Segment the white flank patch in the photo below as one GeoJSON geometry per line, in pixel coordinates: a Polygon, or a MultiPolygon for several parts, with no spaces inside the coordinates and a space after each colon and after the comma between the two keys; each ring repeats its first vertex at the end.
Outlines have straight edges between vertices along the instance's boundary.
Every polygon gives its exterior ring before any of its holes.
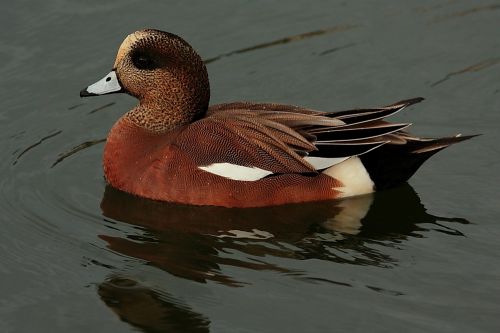
{"type": "Polygon", "coordinates": [[[119,91],[123,88],[120,85],[116,75],[116,72],[113,70],[102,79],[91,85],[86,88],[87,92],[93,94],[100,95],[107,94],[113,92],[119,91]]]}
{"type": "Polygon", "coordinates": [[[325,169],[337,164],[343,162],[349,158],[349,157],[336,158],[332,158],[316,157],[307,156],[303,158],[309,163],[317,170],[325,169]]]}
{"type": "Polygon", "coordinates": [[[197,167],[200,169],[213,174],[226,178],[234,180],[245,181],[255,181],[263,178],[273,173],[272,172],[256,167],[249,167],[237,165],[229,163],[215,163],[207,166],[197,167]]]}
{"type": "Polygon", "coordinates": [[[342,193],[341,197],[347,197],[370,193],[374,191],[374,184],[361,161],[358,157],[350,157],[345,161],[335,165],[327,169],[323,173],[342,182],[344,186],[338,189],[343,192],[342,193]]]}

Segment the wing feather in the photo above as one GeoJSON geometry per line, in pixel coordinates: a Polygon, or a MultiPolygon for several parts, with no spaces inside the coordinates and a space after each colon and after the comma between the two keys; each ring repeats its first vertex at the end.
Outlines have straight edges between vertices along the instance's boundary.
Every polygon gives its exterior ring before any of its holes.
{"type": "Polygon", "coordinates": [[[343,161],[352,156],[364,154],[385,144],[404,144],[409,138],[403,130],[411,125],[406,123],[394,124],[380,120],[422,100],[417,98],[399,102],[382,108],[351,110],[332,113],[328,113],[300,107],[280,104],[240,102],[211,106],[205,117],[186,127],[176,138],[175,145],[190,156],[200,169],[207,170],[217,169],[219,173],[228,170],[246,171],[244,168],[233,168],[231,165],[244,167],[256,174],[260,172],[264,174],[305,173],[309,174],[343,161]]]}

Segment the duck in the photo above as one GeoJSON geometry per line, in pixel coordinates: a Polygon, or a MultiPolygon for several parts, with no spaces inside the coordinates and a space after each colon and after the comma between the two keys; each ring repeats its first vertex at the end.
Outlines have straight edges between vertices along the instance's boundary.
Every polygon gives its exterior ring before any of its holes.
{"type": "Polygon", "coordinates": [[[276,103],[239,101],[209,106],[210,87],[207,69],[202,59],[189,43],[175,34],[154,29],[144,29],[128,35],[119,47],[112,70],[103,78],[79,92],[81,97],[121,93],[129,94],[139,100],[139,104],[119,118],[109,131],[103,153],[103,168],[106,181],[113,188],[143,198],[180,204],[242,208],[273,206],[318,201],[334,200],[366,194],[396,186],[407,181],[428,158],[450,145],[469,139],[475,135],[434,138],[422,138],[411,135],[406,129],[412,124],[388,122],[387,118],[423,100],[421,97],[403,100],[386,106],[333,112],[276,103]]]}

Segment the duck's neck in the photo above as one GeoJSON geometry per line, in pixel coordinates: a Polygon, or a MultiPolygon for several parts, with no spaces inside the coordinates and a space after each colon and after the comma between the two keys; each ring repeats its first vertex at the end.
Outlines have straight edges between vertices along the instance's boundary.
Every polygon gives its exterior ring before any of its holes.
{"type": "Polygon", "coordinates": [[[175,129],[186,125],[194,121],[203,117],[206,113],[207,107],[189,103],[185,104],[176,102],[171,102],[159,99],[155,99],[155,103],[142,102],[126,114],[123,116],[132,123],[150,132],[159,134],[169,132],[175,129]]]}

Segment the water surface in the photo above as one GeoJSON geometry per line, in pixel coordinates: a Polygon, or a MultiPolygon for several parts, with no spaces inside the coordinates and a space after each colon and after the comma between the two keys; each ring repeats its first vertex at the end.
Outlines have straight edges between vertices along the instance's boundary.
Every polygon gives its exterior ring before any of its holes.
{"type": "Polygon", "coordinates": [[[56,0],[40,2],[28,0],[11,3],[0,12],[0,89],[2,93],[0,112],[0,200],[0,280],[0,332],[86,332],[90,330],[106,332],[367,332],[496,332],[500,326],[500,253],[499,151],[500,95],[500,2],[455,0],[355,3],[344,1],[213,1],[209,3],[190,1],[88,1],[56,0]],[[269,101],[302,105],[324,110],[377,106],[416,96],[426,97],[426,101],[397,115],[396,120],[414,123],[412,132],[430,136],[483,133],[481,137],[443,151],[426,163],[407,185],[388,191],[344,201],[244,210],[162,204],[134,198],[105,186],[101,164],[103,140],[114,121],[136,102],[129,96],[117,95],[81,100],[77,92],[108,73],[121,40],[129,33],[145,26],[174,32],[186,38],[207,61],[212,87],[212,103],[240,100],[269,101]]]}

